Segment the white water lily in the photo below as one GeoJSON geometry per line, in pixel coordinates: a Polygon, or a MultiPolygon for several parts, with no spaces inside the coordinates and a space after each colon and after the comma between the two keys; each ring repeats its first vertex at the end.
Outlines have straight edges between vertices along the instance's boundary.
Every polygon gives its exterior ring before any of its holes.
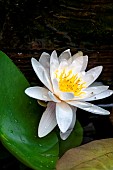
{"type": "Polygon", "coordinates": [[[51,56],[47,53],[43,52],[39,60],[39,62],[34,58],[31,59],[32,66],[36,74],[40,80],[44,85],[44,87],[34,86],[36,87],[30,87],[25,90],[25,93],[29,96],[38,100],[48,101],[47,107],[42,116],[39,124],[38,131],[38,137],[44,137],[54,129],[57,124],[60,130],[60,136],[64,141],[69,136],[72,131],[76,121],[76,113],[77,107],[84,110],[95,114],[106,115],[110,114],[109,111],[103,109],[93,104],[86,102],[101,99],[110,96],[113,92],[113,91],[108,89],[110,86],[105,86],[94,82],[100,74],[102,70],[102,66],[98,66],[89,70],[85,72],[87,66],[88,60],[88,56],[83,56],[83,52],[79,52],[72,56],[69,49],[60,54],[59,59],[55,50],[52,52],[51,56]]]}

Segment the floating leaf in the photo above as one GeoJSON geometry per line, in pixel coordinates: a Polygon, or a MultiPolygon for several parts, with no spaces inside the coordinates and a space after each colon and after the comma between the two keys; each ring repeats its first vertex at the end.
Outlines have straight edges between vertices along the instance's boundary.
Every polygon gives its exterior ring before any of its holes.
{"type": "Polygon", "coordinates": [[[96,140],[89,143],[85,144],[73,149],[71,149],[65,153],[59,161],[58,161],[56,170],[112,170],[113,168],[113,138],[108,138],[110,139],[106,139],[96,140]]]}
{"type": "Polygon", "coordinates": [[[45,137],[41,139],[37,137],[37,129],[39,120],[42,113],[41,112],[41,107],[37,104],[36,100],[32,99],[25,94],[24,91],[26,88],[30,86],[29,84],[23,75],[8,57],[2,52],[0,52],[0,135],[1,141],[6,148],[17,158],[22,162],[28,166],[36,170],[50,170],[54,169],[56,162],[58,158],[58,141],[57,137],[55,133],[52,133],[46,137],[45,137]]]}

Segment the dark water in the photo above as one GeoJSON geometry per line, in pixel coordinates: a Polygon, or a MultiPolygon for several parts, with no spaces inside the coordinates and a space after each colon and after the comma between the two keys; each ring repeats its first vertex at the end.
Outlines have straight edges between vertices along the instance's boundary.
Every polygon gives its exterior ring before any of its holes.
{"type": "Polygon", "coordinates": [[[104,1],[98,0],[87,0],[83,1],[83,0],[78,1],[70,0],[72,1],[60,0],[53,1],[51,0],[31,0],[33,1],[27,0],[13,0],[15,1],[7,0],[1,0],[0,3],[0,47],[3,49],[22,49],[29,50],[33,48],[37,48],[53,49],[51,48],[59,49],[63,49],[68,47],[73,48],[80,48],[89,49],[99,47],[103,45],[113,45],[113,4],[112,0],[104,1]],[[33,45],[34,41],[36,43],[33,45]]]}

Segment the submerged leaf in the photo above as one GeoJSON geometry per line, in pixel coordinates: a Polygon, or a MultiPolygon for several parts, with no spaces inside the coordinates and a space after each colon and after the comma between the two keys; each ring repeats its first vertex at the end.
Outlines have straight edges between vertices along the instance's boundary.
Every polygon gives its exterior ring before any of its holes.
{"type": "Polygon", "coordinates": [[[108,138],[110,139],[106,139],[96,140],[89,143],[85,144],[73,149],[71,149],[65,153],[59,161],[58,161],[56,170],[109,170],[113,169],[113,138],[108,138]]]}
{"type": "Polygon", "coordinates": [[[3,144],[15,157],[28,166],[36,170],[51,170],[55,168],[56,162],[58,158],[58,141],[57,137],[55,133],[52,133],[46,137],[42,139],[38,138],[37,131],[38,123],[41,116],[42,112],[39,106],[36,101],[37,100],[32,99],[25,94],[24,92],[27,87],[29,87],[29,83],[18,69],[8,57],[2,52],[0,52],[0,137],[1,141],[3,144]]]}

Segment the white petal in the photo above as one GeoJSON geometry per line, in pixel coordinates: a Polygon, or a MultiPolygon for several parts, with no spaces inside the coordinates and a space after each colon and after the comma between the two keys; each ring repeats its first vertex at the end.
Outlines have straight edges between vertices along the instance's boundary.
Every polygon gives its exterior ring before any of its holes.
{"type": "Polygon", "coordinates": [[[75,74],[80,72],[86,69],[88,60],[88,57],[86,56],[82,56],[78,57],[74,60],[73,61],[69,67],[70,70],[74,70],[73,71],[75,74]]]}
{"type": "Polygon", "coordinates": [[[64,102],[60,102],[62,103],[56,103],[56,117],[59,128],[61,131],[61,132],[65,133],[70,126],[72,122],[73,114],[71,107],[66,103],[64,102]]]}
{"type": "Polygon", "coordinates": [[[87,83],[87,87],[95,81],[101,73],[102,71],[103,66],[102,68],[102,66],[98,66],[96,67],[95,67],[86,72],[86,74],[81,78],[87,83]],[[88,80],[86,79],[91,78],[88,80]]]}
{"type": "Polygon", "coordinates": [[[51,91],[52,91],[52,87],[50,77],[47,73],[43,66],[35,59],[33,57],[31,60],[33,68],[36,74],[42,83],[51,91]]]}
{"type": "Polygon", "coordinates": [[[81,71],[85,71],[87,67],[88,61],[88,56],[86,55],[87,56],[83,56],[83,64],[81,70],[81,71]]]}
{"type": "Polygon", "coordinates": [[[41,100],[47,101],[51,101],[51,100],[48,94],[49,90],[45,88],[36,86],[34,87],[30,87],[25,90],[25,93],[29,96],[36,99],[41,100]]]}
{"type": "Polygon", "coordinates": [[[64,133],[60,132],[60,136],[62,140],[66,140],[69,136],[73,130],[74,126],[75,126],[76,118],[76,112],[77,108],[75,107],[71,107],[73,111],[73,117],[72,122],[68,130],[64,133]]]}
{"type": "Polygon", "coordinates": [[[102,99],[110,96],[113,94],[113,91],[111,90],[107,90],[103,92],[93,96],[89,98],[85,99],[85,101],[90,101],[102,99]]]}
{"type": "Polygon", "coordinates": [[[68,62],[66,60],[62,60],[64,61],[61,61],[59,66],[58,69],[58,70],[62,71],[64,69],[68,66],[68,62]]]}
{"type": "Polygon", "coordinates": [[[52,101],[57,102],[61,102],[54,94],[49,91],[48,94],[52,101]]]}
{"type": "Polygon", "coordinates": [[[65,50],[62,54],[61,52],[61,55],[59,56],[59,60],[60,62],[65,59],[66,60],[68,60],[71,56],[70,49],[65,50]]]}
{"type": "Polygon", "coordinates": [[[87,95],[87,93],[91,94],[91,96],[95,95],[107,90],[109,87],[110,86],[91,86],[89,87],[82,91],[84,91],[87,95]]]}
{"type": "Polygon", "coordinates": [[[101,73],[103,68],[102,66],[98,66],[96,67],[95,67],[91,69],[88,71],[87,70],[87,74],[90,74],[97,78],[101,73]]]}
{"type": "Polygon", "coordinates": [[[59,93],[58,80],[55,78],[52,80],[54,93],[57,94],[57,97],[59,93]]]}
{"type": "Polygon", "coordinates": [[[54,50],[51,55],[50,60],[50,70],[51,82],[55,77],[55,72],[58,68],[59,67],[59,63],[56,51],[54,50]]]}
{"type": "Polygon", "coordinates": [[[79,73],[78,74],[78,78],[79,76],[84,84],[85,82],[86,89],[88,87],[90,83],[94,81],[94,77],[93,76],[89,74],[87,75],[88,74],[84,71],[79,73]]]}
{"type": "Polygon", "coordinates": [[[93,100],[95,97],[95,95],[97,95],[105,91],[110,87],[108,86],[89,86],[89,87],[83,90],[83,92],[86,92],[82,94],[78,97],[74,97],[72,100],[86,101],[92,101],[88,99],[92,98],[93,100]]]}
{"type": "Polygon", "coordinates": [[[83,56],[78,57],[77,59],[73,61],[69,67],[70,70],[73,70],[74,73],[76,73],[80,72],[83,64],[83,56]]]}
{"type": "Polygon", "coordinates": [[[60,90],[59,94],[59,98],[64,101],[68,100],[72,100],[74,98],[74,94],[70,92],[61,92],[60,90]]]}
{"type": "Polygon", "coordinates": [[[51,55],[50,58],[50,65],[52,64],[56,64],[54,65],[59,66],[59,61],[57,55],[56,50],[54,50],[51,55]]]}
{"type": "Polygon", "coordinates": [[[69,65],[77,58],[81,56],[83,56],[83,52],[79,51],[78,52],[68,59],[68,63],[69,65]]]}
{"type": "Polygon", "coordinates": [[[50,55],[48,53],[44,52],[41,54],[41,57],[39,59],[40,64],[45,68],[49,75],[50,69],[50,55]]]}
{"type": "Polygon", "coordinates": [[[38,136],[40,137],[44,137],[45,136],[52,131],[57,124],[55,113],[55,106],[56,106],[54,102],[49,102],[46,109],[41,118],[38,129],[38,136]]]}
{"type": "Polygon", "coordinates": [[[71,102],[66,102],[69,104],[73,106],[77,107],[86,111],[91,112],[95,114],[106,115],[110,114],[110,112],[95,105],[90,103],[78,101],[69,101],[71,102]]]}

